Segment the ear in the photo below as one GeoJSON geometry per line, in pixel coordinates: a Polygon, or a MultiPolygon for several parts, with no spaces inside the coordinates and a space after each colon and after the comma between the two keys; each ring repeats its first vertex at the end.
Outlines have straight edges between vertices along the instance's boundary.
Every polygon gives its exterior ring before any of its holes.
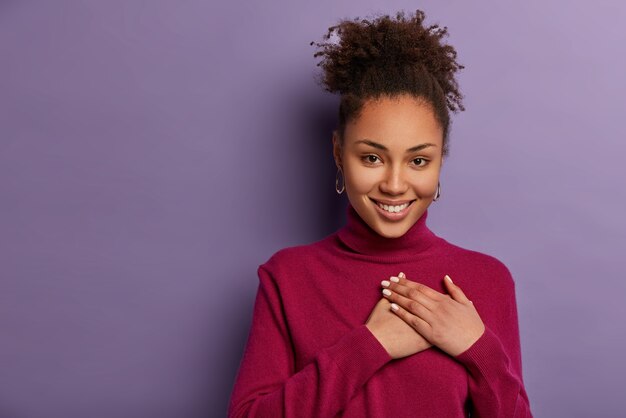
{"type": "Polygon", "coordinates": [[[342,149],[339,136],[338,131],[334,129],[332,138],[333,150],[333,154],[335,162],[337,166],[338,167],[342,167],[342,149]]]}

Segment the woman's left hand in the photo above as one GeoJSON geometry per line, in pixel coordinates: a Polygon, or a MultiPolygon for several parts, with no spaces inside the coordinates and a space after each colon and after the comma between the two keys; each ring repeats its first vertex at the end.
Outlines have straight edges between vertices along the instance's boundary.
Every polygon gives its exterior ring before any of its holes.
{"type": "Polygon", "coordinates": [[[383,287],[391,291],[391,295],[386,295],[383,288],[383,294],[392,304],[392,310],[401,318],[432,344],[452,356],[456,356],[467,350],[471,346],[484,334],[485,326],[473,304],[458,286],[444,279],[449,295],[443,294],[423,284],[408,280],[401,272],[398,276],[398,282],[386,280],[382,282],[383,287]],[[398,310],[393,310],[393,302],[398,306],[398,310]]]}

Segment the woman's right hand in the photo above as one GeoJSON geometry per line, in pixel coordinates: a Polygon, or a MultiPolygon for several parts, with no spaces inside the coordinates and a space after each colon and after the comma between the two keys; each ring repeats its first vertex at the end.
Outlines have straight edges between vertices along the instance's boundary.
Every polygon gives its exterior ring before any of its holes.
{"type": "Polygon", "coordinates": [[[374,307],[365,324],[393,359],[397,359],[409,356],[427,349],[432,346],[426,339],[397,315],[390,308],[391,304],[384,296],[374,307]]]}

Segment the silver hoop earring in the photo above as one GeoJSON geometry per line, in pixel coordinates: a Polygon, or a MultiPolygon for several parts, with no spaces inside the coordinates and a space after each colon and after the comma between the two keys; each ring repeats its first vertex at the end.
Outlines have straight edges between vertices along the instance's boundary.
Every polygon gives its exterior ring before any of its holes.
{"type": "Polygon", "coordinates": [[[342,172],[341,168],[338,167],[338,169],[336,175],[336,191],[339,195],[340,194],[345,190],[345,179],[342,172]],[[340,191],[339,187],[339,175],[340,171],[342,174],[342,186],[340,191]]]}
{"type": "Polygon", "coordinates": [[[435,198],[434,197],[433,201],[437,201],[439,198],[441,193],[440,192],[440,183],[438,182],[437,192],[435,198]]]}

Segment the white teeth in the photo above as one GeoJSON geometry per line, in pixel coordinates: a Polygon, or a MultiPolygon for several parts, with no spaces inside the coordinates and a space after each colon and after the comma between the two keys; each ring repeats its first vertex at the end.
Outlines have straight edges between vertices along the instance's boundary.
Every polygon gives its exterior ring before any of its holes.
{"type": "Polygon", "coordinates": [[[383,204],[376,202],[377,205],[388,212],[395,213],[402,211],[404,209],[409,206],[410,203],[411,202],[396,206],[391,206],[383,204]]]}

